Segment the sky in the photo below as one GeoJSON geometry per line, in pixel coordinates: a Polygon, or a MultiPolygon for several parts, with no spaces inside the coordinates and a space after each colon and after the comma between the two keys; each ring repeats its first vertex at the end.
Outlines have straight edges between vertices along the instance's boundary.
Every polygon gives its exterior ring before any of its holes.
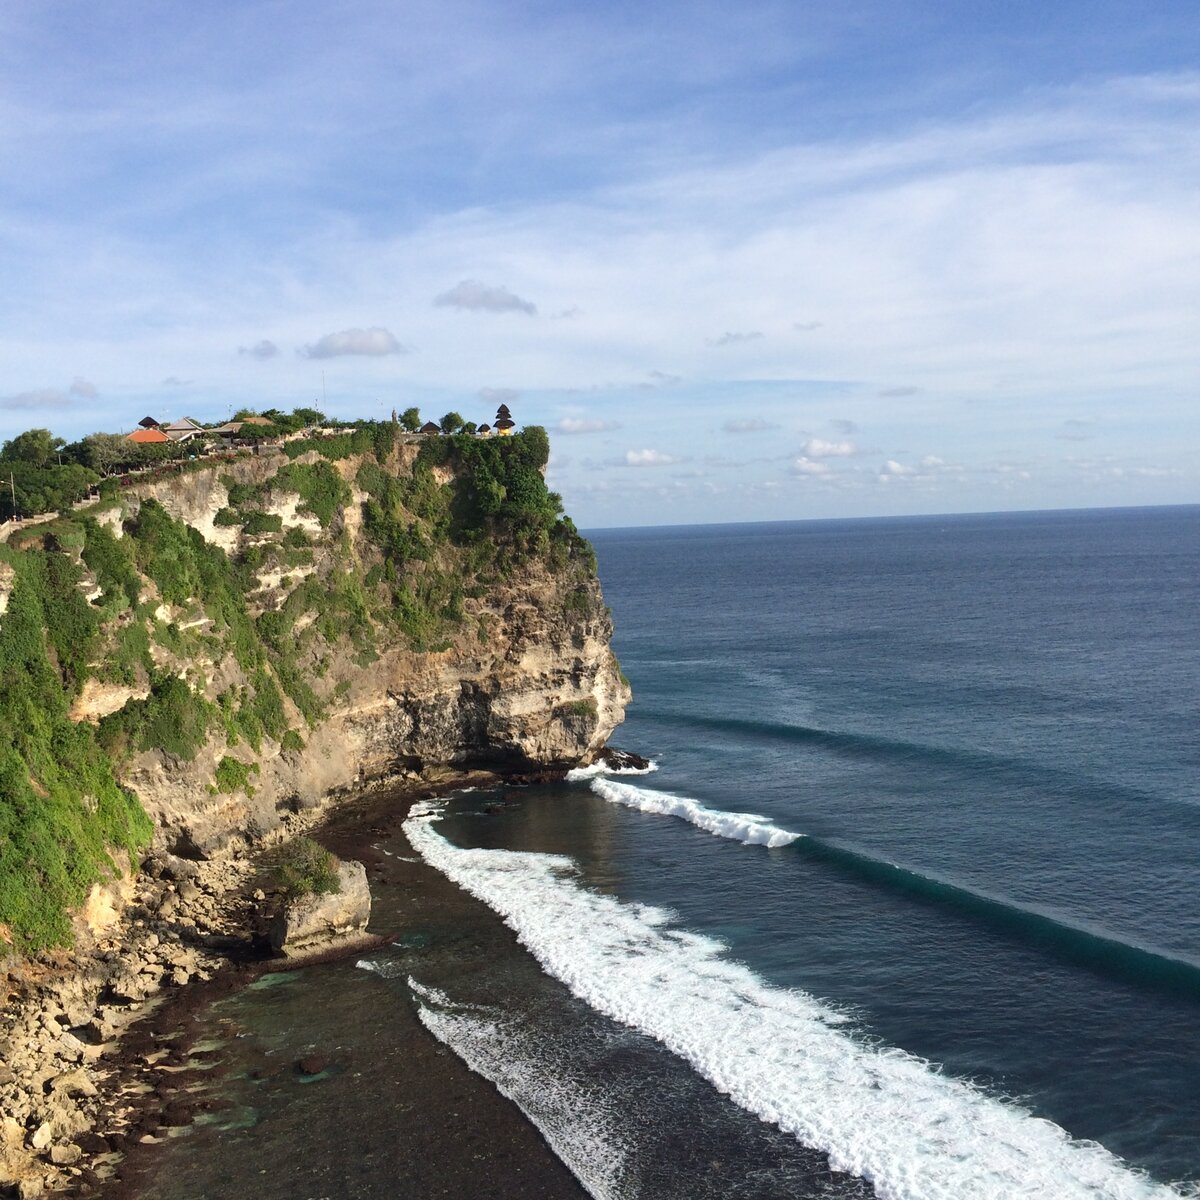
{"type": "Polygon", "coordinates": [[[67,438],[132,428],[141,417],[223,419],[236,409],[317,405],[336,417],[383,417],[414,404],[434,420],[451,409],[482,423],[505,401],[519,424],[540,423],[552,433],[550,480],[581,527],[1200,502],[1200,9],[1193,0],[939,0],[701,3],[248,0],[104,5],[42,0],[0,7],[0,439],[39,425],[67,438]]]}

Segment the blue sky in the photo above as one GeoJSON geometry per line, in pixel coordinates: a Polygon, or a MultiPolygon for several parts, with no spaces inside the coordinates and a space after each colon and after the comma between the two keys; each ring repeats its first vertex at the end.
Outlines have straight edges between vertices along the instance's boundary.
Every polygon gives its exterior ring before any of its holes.
{"type": "Polygon", "coordinates": [[[220,418],[241,405],[290,407],[322,398],[336,416],[385,415],[396,406],[489,420],[499,400],[553,433],[552,482],[582,526],[1200,501],[1200,8],[1188,3],[656,3],[138,3],[88,6],[44,0],[0,8],[0,438],[40,424],[66,436],[129,428],[144,414],[220,418]]]}

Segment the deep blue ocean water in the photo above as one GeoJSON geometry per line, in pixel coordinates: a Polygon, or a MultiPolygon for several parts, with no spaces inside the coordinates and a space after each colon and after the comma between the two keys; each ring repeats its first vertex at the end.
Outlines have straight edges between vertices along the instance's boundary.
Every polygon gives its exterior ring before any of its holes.
{"type": "MultiPolygon", "coordinates": [[[[1094,1141],[1159,1182],[1200,1179],[1200,748],[1200,507],[600,531],[592,536],[617,630],[615,646],[636,698],[614,741],[657,761],[655,774],[534,789],[483,820],[477,797],[463,797],[433,829],[455,845],[567,855],[580,866],[571,888],[670,910],[669,930],[719,939],[722,955],[779,995],[810,995],[844,1018],[847,1040],[887,1056],[894,1047],[927,1062],[930,1079],[963,1079],[1006,1109],[1045,1118],[1074,1139],[1094,1141]],[[713,834],[692,822],[690,800],[715,813],[751,812],[800,839],[772,849],[713,834]]],[[[574,966],[535,917],[525,918],[482,885],[539,956],[580,995],[661,1040],[736,1098],[737,1069],[722,1054],[652,1026],[635,1002],[602,995],[604,964],[574,966]]],[[[790,1019],[774,1029],[732,1002],[715,1047],[768,1039],[755,1050],[780,1059],[758,1107],[812,1101],[788,1095],[790,1019]]],[[[925,1182],[884,1178],[899,1162],[941,1152],[918,1139],[869,1169],[881,1193],[912,1195],[960,1194],[927,1161],[925,1182]]],[[[872,1110],[867,1095],[838,1110],[858,1141],[891,1138],[904,1112],[872,1110]]],[[[1029,1169],[1029,1195],[1137,1194],[1119,1168],[1077,1191],[1029,1169]]],[[[581,943],[600,936],[587,914],[569,913],[581,943]]],[[[689,1003],[663,971],[660,1004],[689,1003]]],[[[975,1194],[1012,1195],[1001,1173],[975,1194]]],[[[630,956],[657,952],[624,934],[630,956]]],[[[943,1124],[976,1120],[965,1109],[937,1119],[943,1124]]],[[[463,862],[466,876],[496,869],[463,862]]]]}
{"type": "Polygon", "coordinates": [[[1052,1200],[1200,1196],[1200,750],[1200,507],[602,531],[592,535],[634,701],[614,742],[653,758],[658,770],[642,775],[583,774],[562,784],[463,793],[423,806],[376,847],[394,860],[419,854],[502,915],[518,938],[414,915],[405,887],[373,882],[373,928],[406,936],[362,959],[269,978],[219,1007],[214,1019],[235,1077],[224,1085],[235,1114],[172,1145],[149,1197],[176,1200],[196,1195],[408,1196],[386,1149],[405,1139],[403,1108],[421,1093],[388,1029],[399,1007],[414,1008],[431,1032],[524,1109],[590,1194],[602,1200],[865,1200],[1052,1200]],[[260,1083],[252,1054],[279,1065],[313,1044],[354,1065],[313,1088],[285,1070],[260,1083]]]}

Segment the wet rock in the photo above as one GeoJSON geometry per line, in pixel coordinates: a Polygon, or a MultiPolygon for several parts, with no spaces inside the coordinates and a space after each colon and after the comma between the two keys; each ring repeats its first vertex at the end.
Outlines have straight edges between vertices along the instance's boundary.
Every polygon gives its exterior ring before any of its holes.
{"type": "Polygon", "coordinates": [[[170,1127],[180,1127],[188,1125],[192,1122],[194,1110],[192,1105],[182,1100],[172,1100],[164,1106],[161,1116],[161,1124],[170,1127]]]}
{"type": "Polygon", "coordinates": [[[627,770],[645,771],[649,769],[651,765],[649,760],[635,753],[610,746],[605,746],[597,755],[595,761],[602,763],[609,769],[614,771],[627,770]]]}
{"type": "Polygon", "coordinates": [[[330,1064],[330,1059],[325,1055],[318,1053],[313,1053],[303,1057],[297,1061],[296,1066],[299,1073],[305,1076],[314,1076],[327,1069],[330,1064]]]}

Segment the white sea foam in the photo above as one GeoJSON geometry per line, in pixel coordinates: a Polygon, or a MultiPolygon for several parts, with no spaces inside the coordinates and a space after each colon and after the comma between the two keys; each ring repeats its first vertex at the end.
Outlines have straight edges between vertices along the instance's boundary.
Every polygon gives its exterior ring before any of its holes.
{"type": "Polygon", "coordinates": [[[645,768],[633,767],[625,767],[613,768],[601,761],[595,762],[588,766],[574,768],[567,772],[566,778],[567,782],[580,782],[594,779],[600,776],[627,775],[646,775],[658,770],[658,764],[651,759],[645,768]]]}
{"type": "Polygon", "coordinates": [[[579,885],[573,860],[560,856],[455,847],[435,831],[436,810],[431,806],[404,824],[412,845],[428,862],[497,911],[546,970],[599,1012],[655,1037],[741,1106],[829,1154],[833,1166],[869,1179],[883,1200],[1156,1200],[1181,1194],[1132,1170],[1098,1144],[1075,1141],[1060,1127],[954,1079],[901,1050],[866,1044],[838,1027],[838,1015],[805,993],[770,987],[745,967],[724,958],[721,943],[694,935],[678,936],[666,927],[662,911],[627,904],[579,885]]]}
{"type": "Polygon", "coordinates": [[[374,960],[363,959],[355,963],[356,968],[376,974],[386,979],[394,978],[403,973],[403,967],[397,962],[388,959],[374,960]]]}
{"type": "Polygon", "coordinates": [[[554,1047],[542,1044],[536,1032],[496,1009],[458,1004],[439,989],[420,984],[410,977],[408,983],[418,1001],[418,1016],[427,1029],[451,1049],[474,1071],[490,1081],[532,1120],[554,1152],[595,1200],[635,1200],[635,1195],[626,1182],[627,1151],[619,1113],[612,1111],[595,1088],[571,1076],[571,1068],[559,1060],[554,1047]]]}
{"type": "Polygon", "coordinates": [[[620,783],[604,778],[595,778],[591,789],[606,800],[643,812],[679,817],[714,835],[750,844],[780,847],[797,840],[801,835],[771,824],[766,818],[752,813],[727,812],[708,808],[691,798],[620,783]]]}

